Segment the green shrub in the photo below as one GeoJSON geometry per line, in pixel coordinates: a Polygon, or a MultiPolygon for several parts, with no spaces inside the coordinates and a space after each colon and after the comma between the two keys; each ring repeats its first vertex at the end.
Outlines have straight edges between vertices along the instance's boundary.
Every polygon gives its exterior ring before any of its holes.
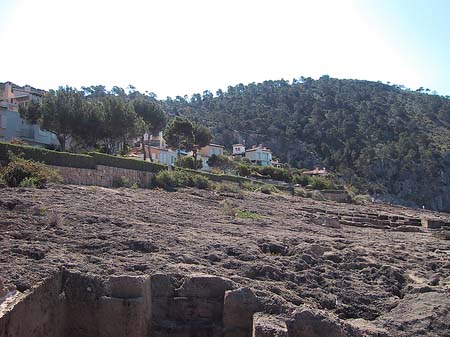
{"type": "Polygon", "coordinates": [[[370,195],[364,195],[358,194],[353,197],[352,200],[355,204],[364,205],[371,204],[372,202],[372,197],[371,199],[370,195]]]}
{"type": "Polygon", "coordinates": [[[288,170],[286,169],[278,168],[270,166],[256,166],[254,169],[255,171],[264,176],[267,176],[274,180],[287,182],[291,182],[292,178],[288,170]]]}
{"type": "Polygon", "coordinates": [[[201,159],[199,159],[195,160],[194,157],[190,156],[185,156],[176,161],[176,165],[183,168],[186,168],[195,170],[200,169],[203,167],[203,163],[201,159]]]}
{"type": "Polygon", "coordinates": [[[124,177],[126,176],[123,176],[119,177],[114,177],[112,183],[112,187],[116,188],[125,187],[131,187],[131,183],[129,179],[130,178],[124,177]]]}
{"type": "Polygon", "coordinates": [[[244,210],[237,210],[237,211],[235,214],[235,215],[237,218],[248,219],[261,219],[264,217],[256,213],[250,211],[244,210]]]}
{"type": "Polygon", "coordinates": [[[26,177],[21,181],[19,185],[20,187],[31,188],[38,188],[39,186],[39,182],[37,178],[35,177],[26,177]]]}
{"type": "Polygon", "coordinates": [[[241,176],[245,177],[250,176],[250,175],[252,172],[249,165],[243,164],[239,164],[238,169],[238,174],[241,176]]]}
{"type": "Polygon", "coordinates": [[[267,179],[271,179],[279,181],[290,182],[292,181],[292,177],[289,170],[282,168],[278,168],[270,166],[260,166],[245,164],[241,162],[238,167],[237,171],[240,176],[251,176],[262,179],[266,178],[267,179]]]}
{"type": "Polygon", "coordinates": [[[233,162],[235,161],[230,160],[228,156],[223,155],[219,155],[213,154],[208,160],[208,166],[220,169],[224,171],[229,171],[233,169],[236,165],[237,164],[233,162]]]}
{"type": "Polygon", "coordinates": [[[272,185],[264,185],[259,188],[259,190],[260,192],[266,194],[278,193],[280,192],[278,188],[272,185]]]}
{"type": "Polygon", "coordinates": [[[254,192],[258,190],[259,189],[261,185],[259,184],[257,184],[251,181],[246,181],[242,183],[241,186],[243,189],[254,192]]]}
{"type": "Polygon", "coordinates": [[[313,176],[312,178],[311,176],[311,187],[316,190],[332,189],[336,189],[336,186],[331,180],[324,177],[313,176]]]}
{"type": "Polygon", "coordinates": [[[159,187],[169,191],[174,189],[177,185],[177,181],[174,175],[174,172],[164,171],[160,171],[162,172],[157,173],[155,177],[154,178],[154,183],[156,187],[159,187]]]}
{"type": "Polygon", "coordinates": [[[229,183],[223,182],[225,183],[216,183],[214,187],[215,187],[216,190],[220,192],[228,192],[237,194],[241,192],[241,190],[239,186],[233,183],[229,183]]]}
{"type": "Polygon", "coordinates": [[[27,187],[32,187],[43,188],[50,181],[56,182],[61,180],[55,170],[53,170],[41,163],[16,157],[5,166],[0,169],[0,175],[9,187],[16,187],[21,186],[22,182],[27,187]]]}
{"type": "Polygon", "coordinates": [[[295,174],[292,179],[292,183],[297,184],[304,187],[305,186],[309,185],[311,181],[310,177],[305,175],[299,174],[295,174]]]}
{"type": "Polygon", "coordinates": [[[155,177],[154,181],[156,186],[164,189],[169,191],[173,190],[177,187],[196,187],[200,189],[204,189],[208,188],[210,184],[209,179],[201,175],[194,173],[183,171],[160,171],[155,177]]]}
{"type": "Polygon", "coordinates": [[[177,171],[183,171],[193,173],[199,175],[201,175],[207,178],[211,181],[222,182],[222,181],[226,181],[240,183],[247,181],[252,181],[248,179],[240,176],[225,174],[214,174],[206,172],[191,170],[192,169],[187,169],[177,168],[177,171]]]}
{"type": "Polygon", "coordinates": [[[206,189],[210,186],[210,182],[208,178],[205,177],[200,175],[196,175],[195,177],[194,175],[194,179],[195,187],[196,187],[200,189],[206,189]]]}

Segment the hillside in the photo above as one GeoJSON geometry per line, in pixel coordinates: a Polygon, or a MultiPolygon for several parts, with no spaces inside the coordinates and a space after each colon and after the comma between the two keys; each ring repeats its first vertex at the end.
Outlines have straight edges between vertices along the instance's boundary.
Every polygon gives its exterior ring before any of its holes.
{"type": "Polygon", "coordinates": [[[209,91],[194,95],[189,99],[185,97],[169,98],[164,101],[166,111],[192,118],[213,128],[216,141],[230,148],[231,144],[244,141],[249,145],[261,143],[271,148],[276,156],[282,161],[298,167],[311,168],[317,165],[324,165],[364,192],[368,192],[386,200],[450,212],[450,98],[427,94],[424,90],[410,91],[400,87],[374,82],[355,80],[341,80],[324,76],[317,80],[302,78],[291,83],[284,81],[268,81],[256,84],[230,86],[226,92],[220,90],[214,95],[209,91]]]}

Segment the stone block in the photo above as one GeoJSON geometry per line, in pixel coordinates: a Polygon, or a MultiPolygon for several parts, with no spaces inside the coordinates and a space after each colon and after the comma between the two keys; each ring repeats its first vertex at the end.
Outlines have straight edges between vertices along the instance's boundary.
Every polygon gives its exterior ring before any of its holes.
{"type": "Polygon", "coordinates": [[[111,276],[107,282],[105,287],[108,294],[112,297],[125,299],[129,299],[143,297],[147,296],[150,292],[150,282],[149,277],[143,276],[111,276]]]}
{"type": "Polygon", "coordinates": [[[183,283],[180,287],[177,292],[178,296],[185,297],[215,298],[223,298],[225,291],[233,289],[234,283],[230,280],[222,277],[211,275],[198,274],[194,274],[185,278],[183,283]]]}
{"type": "Polygon", "coordinates": [[[252,337],[289,337],[285,321],[277,317],[265,314],[260,313],[256,313],[253,317],[253,326],[252,337]]]}
{"type": "Polygon", "coordinates": [[[245,337],[249,336],[252,330],[252,320],[253,314],[258,310],[258,302],[256,297],[250,288],[238,288],[240,289],[226,291],[224,298],[223,320],[224,336],[227,337],[245,337]]]}
{"type": "Polygon", "coordinates": [[[310,308],[304,306],[295,310],[291,318],[286,321],[286,323],[288,330],[288,335],[291,337],[345,337],[346,335],[342,325],[339,319],[332,316],[324,311],[310,308]]]}
{"type": "Polygon", "coordinates": [[[442,229],[440,228],[446,224],[442,221],[443,220],[437,219],[425,218],[421,218],[421,223],[424,228],[433,229],[442,229]]]}

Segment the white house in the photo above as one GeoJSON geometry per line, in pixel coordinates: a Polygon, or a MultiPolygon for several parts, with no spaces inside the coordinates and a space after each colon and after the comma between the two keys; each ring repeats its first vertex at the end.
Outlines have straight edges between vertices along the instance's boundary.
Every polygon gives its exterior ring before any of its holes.
{"type": "Polygon", "coordinates": [[[245,158],[249,158],[250,162],[256,165],[263,166],[272,166],[272,154],[271,150],[267,148],[260,145],[261,146],[251,148],[251,149],[245,151],[245,158]]]}
{"type": "Polygon", "coordinates": [[[245,145],[241,144],[234,144],[232,145],[233,149],[233,153],[232,151],[233,156],[237,155],[244,156],[245,154],[245,145]]]}

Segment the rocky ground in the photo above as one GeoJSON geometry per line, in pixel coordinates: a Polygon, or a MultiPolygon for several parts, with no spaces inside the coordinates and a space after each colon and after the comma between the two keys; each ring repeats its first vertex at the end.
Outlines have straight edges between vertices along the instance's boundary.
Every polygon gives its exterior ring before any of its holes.
{"type": "Polygon", "coordinates": [[[22,292],[61,268],[96,274],[101,276],[153,274],[159,272],[186,274],[198,272],[226,277],[240,285],[252,288],[261,303],[261,311],[276,315],[284,315],[301,306],[325,310],[347,322],[379,331],[379,335],[400,336],[450,336],[450,236],[446,230],[429,230],[418,226],[421,216],[438,217],[445,222],[450,222],[448,215],[385,205],[358,206],[316,201],[287,195],[269,195],[239,191],[218,192],[189,189],[173,192],[137,189],[112,189],[65,185],[53,185],[46,189],[0,189],[0,276],[7,287],[13,287],[22,292]]]}

